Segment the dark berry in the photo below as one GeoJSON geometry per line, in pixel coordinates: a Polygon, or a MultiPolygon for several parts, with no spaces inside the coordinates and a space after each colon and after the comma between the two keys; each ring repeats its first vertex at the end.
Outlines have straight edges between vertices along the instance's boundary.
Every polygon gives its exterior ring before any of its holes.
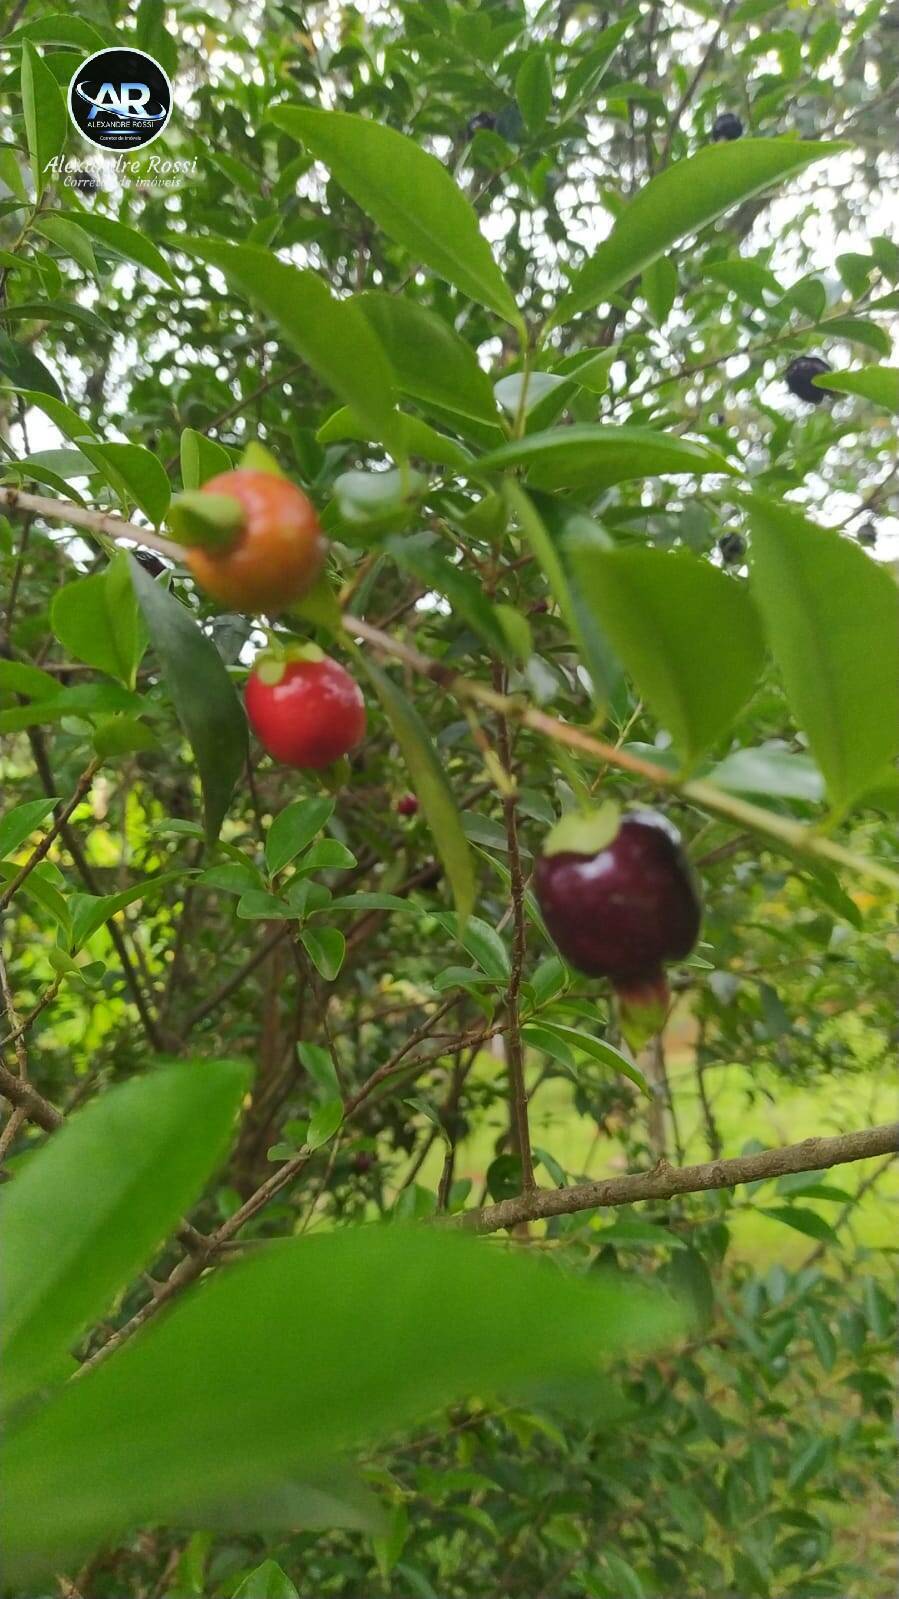
{"type": "Polygon", "coordinates": [[[589,816],[568,815],[551,831],[535,869],[535,890],[547,928],[566,961],[589,976],[609,978],[626,1012],[652,1014],[651,1032],[662,1024],[668,1000],[664,963],[686,957],[697,941],[701,920],[700,892],[675,828],[663,817],[652,811],[635,811],[618,820],[616,807],[610,805],[589,816]]]}
{"type": "Polygon", "coordinates": [[[365,1151],[359,1151],[353,1156],[352,1166],[355,1173],[359,1175],[365,1175],[372,1169],[375,1164],[375,1156],[371,1152],[365,1151]]]}
{"type": "Polygon", "coordinates": [[[791,361],[786,371],[785,380],[789,390],[794,396],[816,406],[821,403],[827,394],[833,392],[826,389],[814,386],[812,380],[831,371],[830,363],[818,356],[800,356],[791,361]]]}
{"type": "Polygon", "coordinates": [[[744,129],[741,119],[735,114],[731,112],[722,112],[716,118],[712,128],[712,139],[716,142],[737,140],[742,136],[744,129]]]}
{"type": "Polygon", "coordinates": [[[877,542],[877,528],[875,522],[868,522],[859,529],[857,535],[858,542],[863,546],[869,548],[875,547],[877,542]]]}
{"type": "Polygon", "coordinates": [[[419,802],[417,796],[412,793],[408,793],[401,796],[396,803],[396,811],[400,816],[409,817],[416,815],[419,809],[419,802]]]}
{"type": "Polygon", "coordinates": [[[746,551],[746,542],[739,533],[730,533],[723,536],[718,542],[718,548],[725,564],[739,564],[744,558],[746,551]]]}
{"type": "Polygon", "coordinates": [[[478,130],[493,130],[496,126],[496,115],[486,111],[482,111],[473,115],[466,124],[466,135],[470,140],[478,130]]]}
{"type": "Polygon", "coordinates": [[[154,578],[158,577],[166,568],[158,556],[148,551],[139,549],[132,552],[136,561],[154,578]]]}
{"type": "Polygon", "coordinates": [[[364,700],[358,685],[341,665],[318,652],[318,657],[281,660],[264,659],[256,663],[248,679],[245,692],[246,709],[251,726],[268,753],[283,764],[303,769],[325,770],[359,744],[364,736],[366,723],[364,700]]]}

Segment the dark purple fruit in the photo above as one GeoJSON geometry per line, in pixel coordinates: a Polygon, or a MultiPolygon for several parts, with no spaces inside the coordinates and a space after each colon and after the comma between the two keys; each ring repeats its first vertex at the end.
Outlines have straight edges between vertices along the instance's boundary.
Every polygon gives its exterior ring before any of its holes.
{"type": "MultiPolygon", "coordinates": [[[[549,835],[535,869],[536,894],[549,931],[566,961],[589,976],[609,978],[622,1004],[622,1015],[640,1013],[650,1018],[649,1033],[662,1025],[669,1000],[663,965],[686,957],[695,945],[701,922],[701,902],[698,886],[674,828],[665,818],[652,811],[634,811],[617,820],[614,806],[590,816],[567,815],[549,835]]],[[[647,1028],[634,1029],[645,1037],[647,1028]]]]}
{"type": "Polygon", "coordinates": [[[497,118],[494,114],[486,111],[482,111],[473,115],[466,124],[466,135],[470,140],[478,130],[495,130],[497,118]]]}
{"type": "Polygon", "coordinates": [[[716,142],[737,140],[742,136],[744,129],[741,119],[735,114],[731,112],[723,112],[717,116],[712,127],[712,139],[716,142]]]}
{"type": "Polygon", "coordinates": [[[860,545],[864,547],[871,548],[875,547],[877,542],[877,528],[875,522],[868,522],[858,529],[857,539],[860,545]]]}
{"type": "Polygon", "coordinates": [[[819,405],[831,391],[814,385],[812,380],[831,371],[830,363],[818,356],[800,356],[791,361],[786,371],[785,380],[789,391],[798,398],[813,405],[819,405]]]}
{"type": "Polygon", "coordinates": [[[411,817],[417,814],[419,807],[419,801],[417,797],[414,793],[406,793],[399,798],[396,802],[396,810],[399,815],[405,817],[411,817]]]}
{"type": "Polygon", "coordinates": [[[746,542],[739,533],[730,533],[723,536],[718,542],[718,548],[725,564],[734,565],[741,563],[746,553],[746,542]]]}

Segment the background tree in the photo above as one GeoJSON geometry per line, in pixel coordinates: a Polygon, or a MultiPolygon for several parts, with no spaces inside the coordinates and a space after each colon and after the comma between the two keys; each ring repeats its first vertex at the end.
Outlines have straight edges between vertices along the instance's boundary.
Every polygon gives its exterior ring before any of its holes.
{"type": "Polygon", "coordinates": [[[0,819],[6,1271],[4,1537],[14,1593],[138,1594],[711,1595],[883,1596],[891,1590],[885,1504],[891,1480],[888,1278],[897,1130],[888,1125],[895,1046],[899,640],[892,569],[899,383],[890,362],[899,252],[888,234],[899,32],[891,5],[448,3],[294,7],[32,0],[0,18],[0,461],[4,814],[0,819]],[[530,880],[552,825],[599,804],[664,810],[702,878],[706,917],[697,950],[671,967],[668,1025],[634,1059],[607,988],[567,966],[548,938],[530,880]],[[317,506],[329,542],[324,578],[291,610],[221,609],[196,573],[197,489],[244,460],[257,471],[277,465],[317,506]],[[319,775],[278,764],[248,734],[238,695],[261,652],[308,652],[310,643],[354,674],[366,692],[366,733],[342,766],[319,775]],[[176,83],[173,121],[123,182],[67,123],[63,94],[85,55],[123,41],[152,53],[176,83]]]}

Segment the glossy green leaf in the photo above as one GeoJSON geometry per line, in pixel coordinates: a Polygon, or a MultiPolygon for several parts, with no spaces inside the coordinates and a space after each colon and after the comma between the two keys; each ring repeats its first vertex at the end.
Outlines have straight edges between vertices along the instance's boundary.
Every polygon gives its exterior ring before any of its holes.
{"type": "Polygon", "coordinates": [[[598,1039],[593,1035],[567,1025],[548,1021],[541,1021],[540,1027],[544,1033],[553,1037],[569,1048],[580,1050],[592,1060],[627,1077],[645,1094],[651,1097],[651,1091],[644,1075],[630,1058],[605,1040],[598,1039]]]}
{"type": "Polygon", "coordinates": [[[388,236],[405,248],[415,263],[421,262],[474,299],[521,329],[522,319],[509,288],[478,225],[476,213],[439,160],[387,124],[340,111],[288,106],[275,108],[271,119],[328,166],[339,183],[388,236]]]}
{"type": "Polygon", "coordinates": [[[45,17],[27,21],[4,37],[4,49],[20,46],[25,38],[35,43],[47,43],[74,46],[90,54],[113,42],[88,22],[80,17],[65,13],[54,13],[45,17]]]}
{"type": "Polygon", "coordinates": [[[632,11],[599,33],[589,51],[575,64],[567,78],[563,100],[563,109],[567,112],[576,106],[589,101],[594,94],[616,50],[635,20],[637,13],[632,11]]]}
{"type": "Polygon", "coordinates": [[[54,796],[26,802],[10,809],[0,820],[0,860],[4,860],[15,853],[50,814],[58,802],[54,796]]]}
{"type": "Polygon", "coordinates": [[[372,291],[357,297],[356,302],[375,331],[386,352],[401,392],[426,404],[430,401],[449,412],[497,426],[499,419],[491,383],[472,349],[443,318],[427,308],[407,299],[372,291]]]}
{"type": "Polygon", "coordinates": [[[751,557],[752,587],[795,717],[807,736],[816,761],[824,775],[832,804],[839,810],[849,806],[884,773],[899,746],[899,594],[888,570],[869,558],[856,543],[815,525],[791,507],[756,496],[749,504],[752,532],[751,557]]]}
{"type": "Polygon", "coordinates": [[[334,801],[322,795],[294,801],[275,817],[266,836],[265,852],[268,871],[273,876],[279,872],[310,844],[325,827],[334,809],[334,801]]]}
{"type": "Polygon", "coordinates": [[[507,980],[510,972],[510,957],[506,946],[496,929],[478,917],[470,916],[461,926],[454,915],[440,915],[436,918],[452,935],[456,936],[463,947],[479,965],[486,976],[501,981],[507,980]]]}
{"type": "Polygon", "coordinates": [[[582,595],[651,709],[670,734],[683,761],[689,767],[729,728],[757,682],[764,658],[761,629],[747,587],[684,550],[671,554],[655,548],[606,550],[574,549],[571,563],[580,580],[582,595]],[[727,670],[715,670],[715,662],[727,662],[727,670]]]}
{"type": "Polygon", "coordinates": [[[760,1208],[761,1213],[821,1242],[838,1244],[838,1237],[831,1225],[816,1213],[804,1207],[794,1206],[771,1206],[760,1208]]]}
{"type": "Polygon", "coordinates": [[[172,288],[177,288],[176,280],[167,262],[154,243],[144,234],[116,219],[86,209],[75,213],[65,214],[99,244],[104,250],[151,272],[172,288]]]}
{"type": "Polygon", "coordinates": [[[298,1591],[279,1565],[274,1560],[266,1560],[245,1578],[234,1592],[233,1599],[299,1599],[298,1591]]]}
{"type": "Polygon", "coordinates": [[[538,133],[545,123],[552,104],[552,77],[546,52],[536,45],[526,54],[516,75],[515,86],[516,99],[527,127],[531,133],[538,133]]]}
{"type": "Polygon", "coordinates": [[[498,609],[485,594],[482,584],[469,572],[449,559],[441,550],[440,541],[427,532],[403,539],[393,538],[387,545],[388,552],[400,568],[412,574],[427,586],[450,600],[454,614],[471,627],[493,652],[506,659],[514,660],[517,653],[506,634],[498,609]]]}
{"type": "Polygon", "coordinates": [[[879,353],[884,356],[889,356],[892,351],[892,339],[884,328],[867,318],[855,317],[846,317],[838,318],[828,317],[821,327],[829,337],[841,338],[851,343],[858,343],[879,353]]]}
{"type": "Polygon", "coordinates": [[[853,370],[827,374],[826,385],[828,390],[861,396],[899,416],[899,368],[881,365],[874,365],[853,370]]]}
{"type": "MultiPolygon", "coordinates": [[[[17,151],[11,144],[0,142],[0,179],[15,196],[24,201],[28,201],[28,192],[24,179],[17,151]]],[[[10,307],[5,307],[4,310],[7,315],[10,307]]],[[[5,43],[9,44],[9,38],[5,43]]]]}
{"type": "Polygon", "coordinates": [[[552,319],[556,325],[600,303],[671,248],[677,241],[699,231],[734,206],[820,159],[838,153],[844,146],[831,143],[816,143],[786,138],[744,138],[739,141],[707,146],[688,158],[674,164],[650,180],[621,213],[610,234],[576,275],[570,290],[561,300],[552,319]]]}
{"type": "MultiPolygon", "coordinates": [[[[400,413],[396,422],[404,442],[405,454],[454,468],[465,469],[471,458],[470,453],[455,441],[434,429],[420,418],[400,413]]],[[[319,443],[337,442],[348,439],[370,440],[372,430],[348,407],[343,407],[331,415],[315,434],[319,443]]]]}
{"type": "Polygon", "coordinates": [[[684,1319],[674,1303],[622,1278],[572,1277],[540,1261],[511,1256],[447,1230],[365,1227],[267,1245],[203,1285],[105,1363],[27,1417],[6,1437],[0,1526],[6,1581],[27,1581],[73,1565],[99,1543],[117,1539],[137,1523],[203,1520],[208,1509],[232,1501],[241,1490],[259,1493],[289,1472],[317,1467],[364,1440],[395,1431],[466,1395],[519,1392],[551,1372],[555,1379],[593,1372],[598,1355],[639,1351],[679,1331],[684,1319]],[[510,1337],[510,1328],[527,1326],[527,1338],[510,1337]]]}
{"type": "Polygon", "coordinates": [[[245,767],[248,751],[247,722],[232,682],[213,642],[204,634],[188,610],[131,558],[132,581],[179,720],[195,755],[203,792],[207,841],[216,841],[235,785],[245,767]]]}
{"type": "Polygon", "coordinates": [[[178,249],[221,270],[230,284],[273,319],[287,341],[309,365],[372,428],[373,436],[388,446],[394,456],[403,457],[403,443],[394,404],[393,376],[382,346],[353,299],[335,300],[318,274],[289,265],[259,246],[232,244],[218,239],[177,239],[178,249]]]}
{"type": "Polygon", "coordinates": [[[676,267],[671,257],[662,255],[644,269],[641,282],[641,289],[654,321],[660,326],[664,324],[672,308],[677,292],[678,279],[676,267]]]}
{"type": "Polygon", "coordinates": [[[314,1111],[308,1125],[305,1142],[311,1150],[315,1150],[330,1140],[338,1130],[343,1120],[344,1115],[343,1102],[338,1096],[323,1103],[314,1111]]]}
{"type": "Polygon", "coordinates": [[[301,941],[315,967],[326,981],[335,981],[342,966],[346,951],[346,941],[344,936],[336,927],[305,927],[300,934],[301,941]]]}
{"type": "Polygon", "coordinates": [[[798,800],[816,804],[824,798],[824,784],[820,771],[810,758],[779,747],[759,747],[734,750],[708,772],[708,778],[715,786],[737,793],[756,794],[798,800]]]}
{"type": "Polygon", "coordinates": [[[419,799],[451,886],[458,915],[464,923],[473,908],[476,890],[473,862],[456,803],[425,725],[416,709],[393,681],[365,655],[360,655],[360,660],[376,691],[407,765],[413,788],[419,799]]]}
{"type": "Polygon", "coordinates": [[[706,446],[673,435],[669,436],[647,429],[590,424],[577,424],[542,433],[529,434],[507,443],[481,457],[473,470],[480,472],[504,471],[519,466],[527,466],[529,483],[543,489],[585,487],[596,490],[630,479],[640,479],[665,474],[683,475],[733,472],[732,468],[722,455],[706,446]]]}
{"type": "Polygon", "coordinates": [[[66,584],[56,592],[51,608],[51,624],[54,634],[72,656],[119,680],[128,688],[134,688],[137,671],[146,643],[146,631],[131,582],[128,557],[120,551],[104,571],[66,584]]]}
{"type": "Polygon", "coordinates": [[[82,440],[80,448],[94,462],[110,484],[126,510],[135,505],[145,514],[154,527],[159,527],[165,519],[171,496],[169,480],[162,463],[151,451],[131,443],[82,440]]]}
{"type": "Polygon", "coordinates": [[[183,872],[173,871],[142,879],[131,887],[112,894],[98,896],[84,893],[74,893],[69,896],[70,928],[70,947],[73,951],[82,947],[115,914],[133,904],[152,898],[163,887],[183,881],[183,872]]]}
{"type": "Polygon", "coordinates": [[[0,375],[8,380],[9,385],[21,393],[29,391],[58,400],[60,396],[59,386],[55,377],[27,344],[14,340],[2,333],[0,337],[0,375]]]}
{"type": "Polygon", "coordinates": [[[61,216],[54,211],[38,218],[34,225],[36,231],[42,235],[68,256],[78,263],[88,275],[96,278],[98,274],[98,267],[88,235],[77,223],[61,216]]]}
{"type": "Polygon", "coordinates": [[[47,163],[62,152],[68,129],[68,120],[60,88],[54,75],[32,43],[26,39],[22,46],[21,80],[22,101],[27,139],[36,195],[40,197],[48,180],[47,163]]]}
{"type": "Polygon", "coordinates": [[[233,464],[230,454],[224,447],[192,428],[186,428],[182,431],[180,443],[180,461],[183,488],[188,491],[196,490],[212,477],[231,469],[233,464]]]}
{"type": "Polygon", "coordinates": [[[73,1116],[0,1194],[0,1223],[3,1233],[4,1316],[0,1340],[0,1379],[6,1404],[54,1375],[73,1342],[90,1322],[97,1319],[167,1237],[224,1155],[250,1075],[245,1064],[197,1061],[154,1071],[113,1088],[73,1116]]]}

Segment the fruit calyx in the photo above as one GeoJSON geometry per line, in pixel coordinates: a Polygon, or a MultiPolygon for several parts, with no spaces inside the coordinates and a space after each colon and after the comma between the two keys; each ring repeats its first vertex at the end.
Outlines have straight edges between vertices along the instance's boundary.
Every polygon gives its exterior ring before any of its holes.
{"type": "Polygon", "coordinates": [[[613,982],[612,986],[616,997],[618,1022],[621,1033],[633,1053],[638,1054],[650,1040],[662,1031],[666,1022],[671,1002],[670,988],[663,970],[659,969],[654,973],[633,980],[613,982]]]}
{"type": "Polygon", "coordinates": [[[245,526],[246,513],[239,500],[227,494],[209,493],[199,489],[185,491],[172,498],[167,517],[168,530],[177,542],[190,547],[199,547],[219,553],[229,550],[238,542],[245,526]]]}
{"type": "Polygon", "coordinates": [[[310,661],[319,662],[326,659],[325,653],[318,645],[311,641],[300,644],[270,640],[269,645],[254,658],[252,671],[266,686],[274,686],[282,680],[290,664],[299,661],[310,661]]]}
{"type": "Polygon", "coordinates": [[[542,854],[548,858],[559,854],[593,855],[606,848],[617,836],[621,823],[621,808],[615,801],[606,801],[594,809],[566,812],[550,831],[543,843],[542,854]]]}

